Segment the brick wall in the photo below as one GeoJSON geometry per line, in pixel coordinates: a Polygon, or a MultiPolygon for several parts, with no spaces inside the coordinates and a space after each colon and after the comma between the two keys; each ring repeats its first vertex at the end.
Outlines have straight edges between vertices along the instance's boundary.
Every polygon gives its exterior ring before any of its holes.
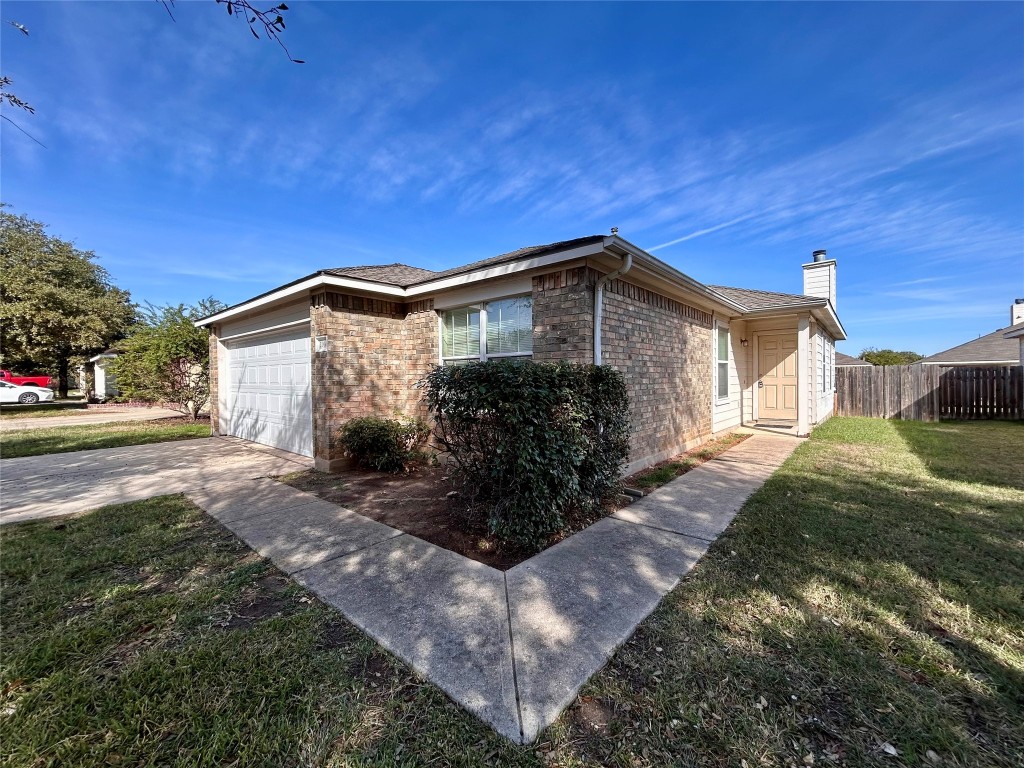
{"type": "Polygon", "coordinates": [[[586,267],[561,270],[534,277],[532,283],[533,319],[533,360],[539,362],[562,360],[588,364],[593,362],[593,288],[599,273],[586,267]]]}
{"type": "Polygon", "coordinates": [[[605,363],[612,365],[624,373],[629,388],[632,428],[629,460],[634,464],[645,459],[658,461],[710,436],[712,401],[711,318],[709,313],[621,280],[613,280],[605,288],[602,344],[605,363]]]}
{"type": "Polygon", "coordinates": [[[329,349],[325,352],[314,352],[312,371],[314,449],[315,457],[329,461],[338,458],[337,434],[340,426],[350,419],[365,416],[424,416],[419,392],[414,385],[437,360],[437,323],[431,300],[408,304],[324,291],[313,297],[311,309],[311,335],[328,337],[329,349]]]}
{"type": "Polygon", "coordinates": [[[219,349],[217,327],[210,327],[209,342],[209,366],[210,392],[209,407],[211,430],[212,434],[219,434],[219,357],[218,353],[219,349]]]}
{"type": "MultiPolygon", "coordinates": [[[[605,285],[602,342],[604,361],[624,373],[629,391],[632,427],[630,461],[632,468],[663,459],[711,435],[712,370],[711,349],[711,314],[619,279],[605,285]]],[[[593,363],[593,291],[600,273],[588,267],[557,271],[533,278],[534,360],[540,362],[563,360],[581,363],[593,363]]]]}

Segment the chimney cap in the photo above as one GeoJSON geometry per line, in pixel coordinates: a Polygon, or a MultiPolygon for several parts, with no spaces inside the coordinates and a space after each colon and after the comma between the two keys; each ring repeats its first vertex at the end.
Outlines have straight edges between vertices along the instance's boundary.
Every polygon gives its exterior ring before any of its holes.
{"type": "Polygon", "coordinates": [[[1015,299],[1014,304],[1021,305],[1019,304],[1024,304],[1024,298],[1019,298],[1015,299]]]}
{"type": "Polygon", "coordinates": [[[820,262],[826,260],[827,251],[825,249],[813,250],[812,257],[814,262],[820,262]]]}

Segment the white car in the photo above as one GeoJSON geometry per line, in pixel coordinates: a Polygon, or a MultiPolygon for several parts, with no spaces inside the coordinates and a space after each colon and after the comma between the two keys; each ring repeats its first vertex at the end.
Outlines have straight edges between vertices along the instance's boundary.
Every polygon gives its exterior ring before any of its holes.
{"type": "Polygon", "coordinates": [[[15,385],[0,380],[0,403],[11,403],[32,404],[54,400],[54,392],[47,388],[28,385],[24,386],[15,385]]]}

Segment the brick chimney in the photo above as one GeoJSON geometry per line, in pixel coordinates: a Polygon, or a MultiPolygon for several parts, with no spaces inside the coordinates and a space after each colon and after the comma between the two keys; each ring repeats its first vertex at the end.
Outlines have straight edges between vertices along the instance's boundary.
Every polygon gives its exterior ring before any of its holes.
{"type": "Polygon", "coordinates": [[[836,260],[827,258],[826,250],[815,250],[812,255],[812,262],[803,265],[803,295],[819,297],[829,299],[834,310],[836,306],[836,260]]]}
{"type": "Polygon", "coordinates": [[[1024,298],[1017,298],[1011,306],[1011,325],[1015,325],[1024,322],[1024,298]]]}

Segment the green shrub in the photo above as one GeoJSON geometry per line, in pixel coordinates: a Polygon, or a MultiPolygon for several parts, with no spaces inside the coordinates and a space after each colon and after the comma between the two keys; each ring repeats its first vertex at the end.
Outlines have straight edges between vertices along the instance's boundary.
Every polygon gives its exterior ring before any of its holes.
{"type": "Polygon", "coordinates": [[[339,437],[345,453],[360,465],[377,471],[392,472],[401,471],[412,456],[414,450],[424,442],[429,434],[429,427],[421,420],[403,420],[373,417],[351,419],[341,429],[339,437]]]}
{"type": "Polygon", "coordinates": [[[572,508],[592,506],[617,486],[628,449],[628,403],[623,378],[615,369],[564,363],[544,364],[512,360],[497,360],[463,366],[435,367],[421,383],[433,419],[435,440],[449,453],[471,501],[486,503],[489,530],[507,543],[524,548],[539,548],[564,526],[564,514],[572,508]]]}

